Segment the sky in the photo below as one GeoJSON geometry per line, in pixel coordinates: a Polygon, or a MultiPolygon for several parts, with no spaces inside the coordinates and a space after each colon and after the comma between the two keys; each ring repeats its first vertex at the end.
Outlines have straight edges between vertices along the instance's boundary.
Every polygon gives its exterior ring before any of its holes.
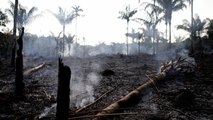
{"type": "MultiPolygon", "coordinates": [[[[139,8],[138,0],[18,0],[21,4],[29,9],[34,6],[35,6],[40,10],[36,13],[42,13],[42,16],[36,19],[30,24],[26,28],[28,32],[42,36],[42,35],[46,36],[50,35],[50,32],[53,32],[56,36],[62,31],[62,27],[57,20],[48,10],[49,10],[57,14],[59,6],[68,11],[72,11],[72,6],[79,5],[83,10],[82,15],[84,16],[78,18],[77,25],[77,33],[79,40],[79,42],[83,42],[83,38],[85,38],[85,44],[96,45],[103,42],[109,44],[113,42],[118,43],[125,42],[126,24],[125,20],[118,19],[119,11],[123,11],[126,5],[130,4],[130,9],[139,8]]],[[[213,9],[212,4],[213,6],[213,0],[194,0],[194,13],[199,15],[201,19],[209,18],[213,18],[213,14],[209,14],[213,9]]],[[[181,24],[183,19],[187,19],[190,20],[190,9],[185,9],[182,11],[176,12],[173,14],[172,25],[172,37],[177,36],[184,33],[179,31],[174,28],[177,24],[181,24]]],[[[71,34],[71,35],[75,34],[75,20],[73,20],[72,23],[66,26],[66,34],[71,34]]],[[[4,9],[9,7],[8,0],[0,0],[0,7],[3,12],[4,9]]],[[[137,28],[141,27],[136,23],[131,21],[129,31],[133,28],[137,29],[137,28]]],[[[163,32],[165,30],[164,21],[157,28],[163,32]]],[[[140,2],[147,2],[152,0],[140,0],[140,2]]],[[[139,13],[135,16],[143,16],[143,14],[139,13]]],[[[12,27],[12,25],[8,25],[8,27],[12,27]]]]}

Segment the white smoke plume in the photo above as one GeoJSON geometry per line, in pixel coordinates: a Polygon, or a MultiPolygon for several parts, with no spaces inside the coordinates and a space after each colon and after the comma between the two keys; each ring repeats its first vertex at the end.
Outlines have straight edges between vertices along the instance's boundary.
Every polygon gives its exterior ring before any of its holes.
{"type": "Polygon", "coordinates": [[[98,72],[99,70],[100,72],[100,67],[98,64],[94,63],[93,63],[88,66],[89,70],[86,69],[85,66],[81,66],[79,69],[73,68],[72,69],[72,75],[70,87],[71,91],[70,100],[71,105],[75,105],[75,107],[82,107],[85,105],[90,103],[94,101],[94,87],[98,85],[101,78],[101,77],[98,72]]]}

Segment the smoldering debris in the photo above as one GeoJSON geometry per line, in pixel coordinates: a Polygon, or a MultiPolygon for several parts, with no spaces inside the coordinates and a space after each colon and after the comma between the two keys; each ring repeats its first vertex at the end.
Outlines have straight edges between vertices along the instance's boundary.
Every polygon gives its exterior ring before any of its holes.
{"type": "MultiPolygon", "coordinates": [[[[100,80],[101,80],[101,76],[98,74],[99,68],[100,70],[100,65],[96,63],[92,63],[86,64],[85,62],[85,64],[79,67],[80,66],[75,66],[73,70],[72,68],[72,77],[71,84],[70,89],[71,87],[71,92],[70,99],[71,105],[73,105],[78,108],[90,103],[94,101],[94,87],[98,85],[100,80]],[[87,68],[89,69],[85,69],[85,67],[87,68]]],[[[71,66],[74,65],[73,63],[71,66]]]]}

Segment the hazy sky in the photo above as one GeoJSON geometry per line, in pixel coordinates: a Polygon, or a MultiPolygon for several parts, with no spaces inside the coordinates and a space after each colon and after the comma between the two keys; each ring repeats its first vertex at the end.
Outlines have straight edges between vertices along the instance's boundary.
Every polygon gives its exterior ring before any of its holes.
{"type": "MultiPolygon", "coordinates": [[[[130,4],[131,9],[139,7],[138,0],[19,0],[20,3],[30,9],[33,5],[39,8],[38,13],[43,12],[42,17],[38,18],[27,27],[28,32],[35,33],[39,35],[49,35],[51,31],[57,35],[62,29],[59,23],[47,10],[50,10],[56,13],[58,12],[58,7],[60,6],[68,11],[72,11],[71,7],[74,5],[78,5],[84,10],[82,14],[86,16],[78,18],[78,35],[81,41],[84,36],[87,44],[97,44],[100,42],[110,43],[113,42],[125,42],[126,22],[127,21],[118,19],[119,13],[117,12],[124,10],[125,5],[130,4]]],[[[194,13],[198,13],[202,20],[207,17],[213,18],[213,14],[210,13],[213,11],[213,0],[194,0],[194,13]]],[[[173,14],[172,24],[174,26],[182,23],[183,18],[190,19],[190,9],[184,9],[183,11],[177,12],[173,14]]],[[[66,34],[75,34],[75,19],[71,24],[66,27],[66,34]]],[[[1,10],[3,10],[8,7],[9,7],[8,0],[0,0],[0,6],[1,10]]],[[[130,32],[133,25],[136,30],[138,28],[137,24],[133,22],[130,22],[130,32]]],[[[172,36],[179,34],[174,27],[172,36]]],[[[159,26],[159,29],[164,30],[164,22],[161,23],[163,24],[159,26]]],[[[141,2],[146,1],[152,1],[150,0],[140,0],[141,2]]],[[[11,0],[14,1],[16,0],[11,0]]]]}

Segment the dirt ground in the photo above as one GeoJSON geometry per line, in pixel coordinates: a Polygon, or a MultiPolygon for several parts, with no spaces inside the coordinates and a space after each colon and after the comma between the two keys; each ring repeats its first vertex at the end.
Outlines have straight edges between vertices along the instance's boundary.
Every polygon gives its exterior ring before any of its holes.
{"type": "MultiPolygon", "coordinates": [[[[114,102],[118,100],[142,84],[152,76],[158,73],[162,60],[156,60],[156,56],[145,54],[125,56],[121,54],[115,55],[101,55],[85,58],[68,57],[64,58],[64,64],[70,66],[72,71],[70,104],[70,119],[75,119],[90,120],[100,111],[114,102]],[[91,103],[107,92],[109,92],[101,99],[90,106],[77,113],[76,111],[85,106],[91,103]]],[[[173,77],[168,78],[144,91],[141,94],[141,99],[139,103],[133,106],[126,108],[122,108],[118,113],[106,117],[105,119],[112,120],[192,120],[213,120],[213,95],[212,91],[213,75],[212,71],[213,67],[210,65],[206,67],[205,71],[195,72],[191,74],[183,74],[173,77]]],[[[0,68],[0,119],[22,120],[23,119],[55,119],[55,107],[57,91],[57,83],[58,67],[57,58],[50,59],[39,57],[24,57],[24,71],[44,63],[46,63],[45,67],[29,75],[24,75],[25,91],[25,96],[21,97],[14,96],[14,85],[15,73],[9,65],[8,59],[1,59],[0,68]]],[[[211,64],[212,56],[207,64],[211,64]]]]}

